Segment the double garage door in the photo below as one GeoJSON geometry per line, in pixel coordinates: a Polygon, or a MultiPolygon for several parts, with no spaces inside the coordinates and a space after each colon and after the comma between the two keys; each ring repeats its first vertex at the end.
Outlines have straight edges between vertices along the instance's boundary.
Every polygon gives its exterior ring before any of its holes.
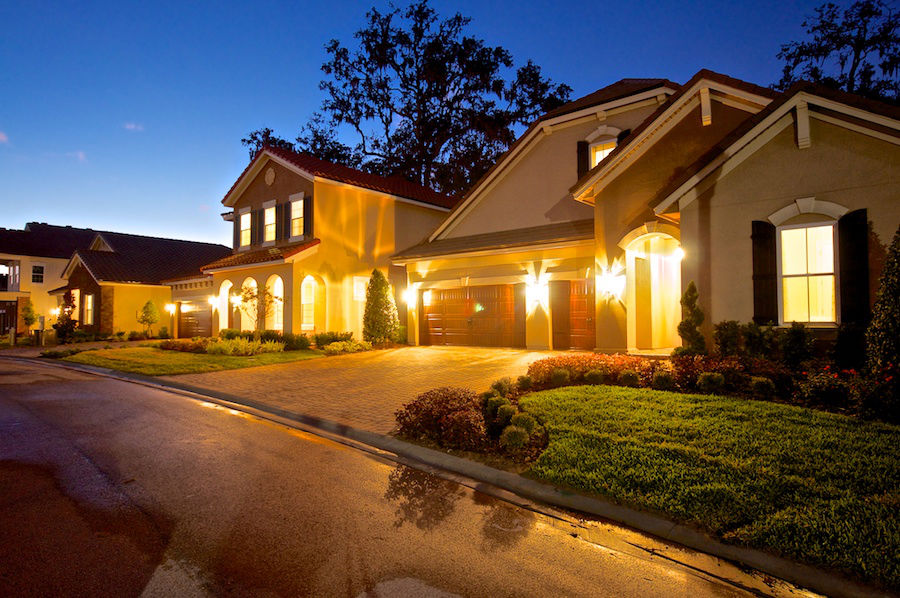
{"type": "Polygon", "coordinates": [[[499,285],[476,286],[448,289],[434,289],[423,291],[420,297],[420,343],[431,345],[461,345],[495,347],[525,347],[525,284],[499,285]]]}

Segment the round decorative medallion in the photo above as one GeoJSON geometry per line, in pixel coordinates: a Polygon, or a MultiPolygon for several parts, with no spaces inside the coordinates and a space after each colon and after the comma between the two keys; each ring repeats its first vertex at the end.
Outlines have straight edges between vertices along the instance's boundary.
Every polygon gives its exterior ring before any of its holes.
{"type": "Polygon", "coordinates": [[[273,168],[269,167],[265,174],[265,183],[270,186],[272,185],[275,179],[275,172],[273,168]]]}

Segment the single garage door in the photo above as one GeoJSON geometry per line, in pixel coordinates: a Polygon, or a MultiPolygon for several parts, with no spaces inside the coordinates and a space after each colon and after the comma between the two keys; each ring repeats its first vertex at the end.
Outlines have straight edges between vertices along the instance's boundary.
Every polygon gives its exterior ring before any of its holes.
{"type": "Polygon", "coordinates": [[[451,289],[434,289],[423,291],[420,300],[420,343],[430,345],[457,345],[499,347],[525,347],[525,284],[499,285],[475,286],[451,289]]]}
{"type": "Polygon", "coordinates": [[[594,320],[595,304],[593,283],[589,280],[550,281],[550,308],[552,316],[553,349],[558,350],[574,349],[581,350],[593,350],[595,346],[595,325],[594,320]]]}
{"type": "Polygon", "coordinates": [[[203,337],[208,337],[212,335],[211,320],[211,309],[187,309],[183,306],[179,313],[178,328],[178,335],[180,338],[203,337]]]}

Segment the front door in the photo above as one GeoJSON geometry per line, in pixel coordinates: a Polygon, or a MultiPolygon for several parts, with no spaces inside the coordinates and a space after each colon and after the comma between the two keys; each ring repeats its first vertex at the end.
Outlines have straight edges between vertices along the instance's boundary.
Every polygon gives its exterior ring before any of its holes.
{"type": "Polygon", "coordinates": [[[552,322],[553,349],[560,350],[576,349],[581,350],[593,350],[595,346],[595,337],[594,312],[595,308],[593,283],[589,280],[581,279],[577,280],[550,281],[550,306],[552,322]]]}
{"type": "Polygon", "coordinates": [[[10,330],[16,328],[17,316],[17,301],[0,301],[0,334],[8,334],[10,330]]]}

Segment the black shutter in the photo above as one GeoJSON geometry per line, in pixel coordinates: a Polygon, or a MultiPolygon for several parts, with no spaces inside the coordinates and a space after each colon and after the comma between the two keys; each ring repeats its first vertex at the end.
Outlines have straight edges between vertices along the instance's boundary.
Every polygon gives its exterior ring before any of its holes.
{"type": "Polygon", "coordinates": [[[239,214],[235,210],[234,214],[233,229],[233,248],[238,249],[240,245],[240,218],[239,214]]]}
{"type": "Polygon", "coordinates": [[[838,220],[838,244],[841,314],[841,322],[867,325],[870,315],[868,242],[868,230],[867,209],[860,209],[848,213],[838,220]]]}
{"type": "Polygon", "coordinates": [[[254,245],[260,242],[261,235],[259,235],[259,230],[258,226],[259,220],[259,210],[252,210],[250,213],[250,244],[254,245]]]}
{"type": "Polygon", "coordinates": [[[304,236],[310,239],[314,237],[313,218],[314,213],[313,204],[313,196],[308,196],[304,198],[304,236]]]}
{"type": "Polygon", "coordinates": [[[587,141],[577,141],[577,176],[579,180],[589,169],[589,145],[587,141]]]}
{"type": "Polygon", "coordinates": [[[776,227],[770,223],[765,221],[753,221],[752,225],[753,295],[754,314],[753,319],[757,324],[762,325],[772,322],[778,323],[777,284],[776,227]]]}
{"type": "Polygon", "coordinates": [[[280,223],[281,239],[288,239],[291,235],[291,203],[289,202],[280,205],[280,215],[278,216],[281,220],[280,223]]]}

